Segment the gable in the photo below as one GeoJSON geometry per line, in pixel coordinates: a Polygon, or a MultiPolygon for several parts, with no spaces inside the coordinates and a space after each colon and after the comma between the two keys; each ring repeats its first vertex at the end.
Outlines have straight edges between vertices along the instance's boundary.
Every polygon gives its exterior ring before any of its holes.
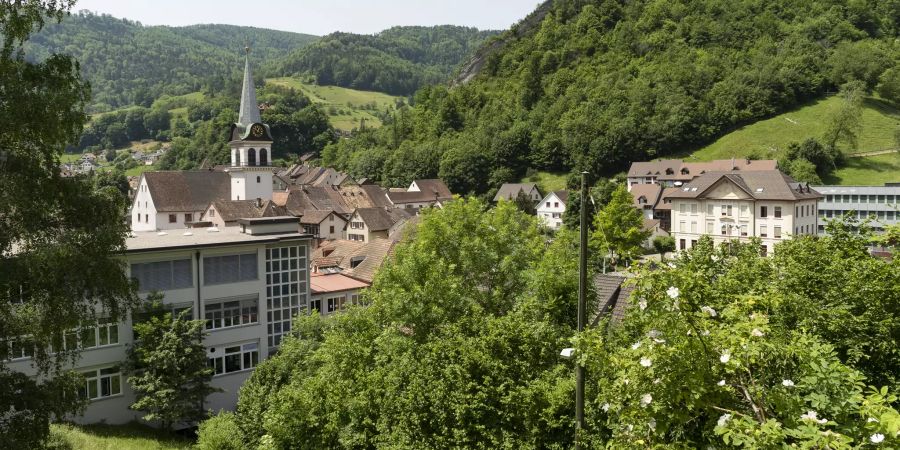
{"type": "Polygon", "coordinates": [[[736,184],[727,177],[723,177],[699,195],[698,198],[732,199],[737,200],[752,199],[753,197],[744,189],[736,184]]]}

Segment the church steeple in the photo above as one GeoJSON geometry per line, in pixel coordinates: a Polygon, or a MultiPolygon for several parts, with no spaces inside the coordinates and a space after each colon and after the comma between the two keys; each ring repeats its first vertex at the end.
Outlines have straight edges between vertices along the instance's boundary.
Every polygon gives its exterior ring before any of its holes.
{"type": "Polygon", "coordinates": [[[249,54],[250,50],[249,46],[245,48],[246,53],[244,74],[240,107],[238,124],[239,123],[245,127],[247,127],[255,123],[260,123],[261,121],[254,83],[249,61],[249,54]]]}

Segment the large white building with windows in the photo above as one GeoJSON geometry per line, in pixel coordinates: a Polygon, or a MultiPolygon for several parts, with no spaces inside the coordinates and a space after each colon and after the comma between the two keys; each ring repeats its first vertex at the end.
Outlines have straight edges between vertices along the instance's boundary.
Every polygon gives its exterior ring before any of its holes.
{"type": "MultiPolygon", "coordinates": [[[[310,293],[309,270],[310,236],[297,233],[297,217],[268,218],[267,224],[243,232],[243,227],[216,229],[189,229],[184,232],[137,232],[127,240],[126,262],[130,276],[138,281],[141,298],[153,290],[164,294],[163,304],[174,312],[189,310],[192,318],[206,320],[204,344],[207,350],[209,365],[215,369],[212,385],[223,390],[208,397],[203,406],[213,411],[234,409],[238,390],[249,376],[253,368],[272,354],[291,330],[291,321],[294,316],[308,311],[310,293]]],[[[81,355],[73,369],[86,375],[86,383],[81,393],[91,401],[82,416],[72,418],[76,422],[120,424],[139,419],[143,414],[127,408],[136,400],[121,368],[133,339],[132,322],[131,318],[118,323],[101,320],[98,325],[75,330],[66,335],[65,345],[81,348],[81,355]]],[[[15,370],[34,375],[29,351],[24,349],[6,365],[15,370]]]]}
{"type": "Polygon", "coordinates": [[[819,219],[818,230],[819,234],[826,234],[825,223],[830,220],[839,219],[846,215],[862,220],[871,219],[870,225],[876,233],[883,231],[886,226],[900,224],[900,182],[881,186],[819,186],[813,187],[824,196],[819,202],[819,219]]]}
{"type": "Polygon", "coordinates": [[[680,251],[692,248],[703,235],[710,235],[717,244],[733,240],[746,241],[757,236],[761,241],[761,254],[769,254],[778,242],[800,235],[816,235],[818,222],[817,202],[823,196],[804,183],[799,183],[777,170],[739,171],[706,173],[665,196],[671,201],[671,232],[676,242],[676,249],[680,251]]]}

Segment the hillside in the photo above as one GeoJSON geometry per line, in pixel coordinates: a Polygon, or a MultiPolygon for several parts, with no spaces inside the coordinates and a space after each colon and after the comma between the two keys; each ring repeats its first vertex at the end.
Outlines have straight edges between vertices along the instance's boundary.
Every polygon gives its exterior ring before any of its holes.
{"type": "Polygon", "coordinates": [[[239,83],[243,57],[243,47],[249,43],[252,47],[251,60],[257,67],[267,61],[275,60],[315,40],[316,36],[255,28],[226,25],[199,25],[184,27],[144,26],[138,22],[83,11],[64,19],[61,24],[49,23],[39,32],[33,35],[26,48],[26,55],[32,60],[40,60],[55,52],[70,54],[80,62],[83,74],[92,85],[92,102],[88,111],[93,113],[112,110],[131,105],[149,106],[156,99],[164,95],[179,95],[202,90],[222,90],[235,80],[239,83]]]}
{"type": "Polygon", "coordinates": [[[373,35],[363,35],[347,33],[336,33],[328,35],[318,41],[291,54],[275,65],[277,73],[287,76],[311,75],[319,85],[333,85],[362,90],[384,92],[395,95],[411,95],[422,86],[445,82],[458,65],[476,49],[483,41],[498,32],[448,25],[431,27],[394,27],[373,35]]]}
{"type": "Polygon", "coordinates": [[[385,114],[389,114],[395,110],[398,104],[403,104],[403,98],[377,92],[357,90],[335,86],[321,86],[307,83],[295,78],[284,77],[267,79],[265,83],[295,89],[301,92],[326,113],[332,126],[336,129],[347,132],[358,129],[363,122],[366,127],[380,127],[385,114]]]}
{"type": "Polygon", "coordinates": [[[597,0],[549,0],[519,24],[484,45],[492,50],[478,52],[480,62],[460,73],[469,81],[451,88],[431,87],[417,93],[411,109],[403,111],[394,124],[358,138],[367,145],[341,141],[325,152],[331,159],[357,176],[373,177],[398,186],[412,177],[441,176],[455,192],[487,193],[503,182],[521,179],[528,169],[552,172],[586,170],[599,177],[625,170],[631,161],[651,159],[705,146],[729,130],[784,112],[838,90],[843,84],[858,79],[868,91],[877,86],[880,76],[900,58],[893,43],[900,25],[900,17],[885,4],[834,0],[805,1],[715,0],[613,2],[597,0]]]}

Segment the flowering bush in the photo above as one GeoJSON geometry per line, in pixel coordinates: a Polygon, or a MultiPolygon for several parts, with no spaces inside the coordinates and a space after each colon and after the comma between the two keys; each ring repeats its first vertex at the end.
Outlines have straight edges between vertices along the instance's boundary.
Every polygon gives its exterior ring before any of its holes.
{"type": "Polygon", "coordinates": [[[770,313],[779,309],[780,296],[748,289],[742,290],[734,283],[735,278],[771,275],[771,265],[750,254],[756,249],[752,244],[714,251],[710,242],[703,242],[697,251],[680,258],[671,266],[640,274],[624,322],[610,327],[608,334],[602,327],[585,333],[577,341],[580,356],[587,367],[590,399],[586,440],[594,444],[620,448],[678,444],[687,448],[721,444],[751,448],[767,448],[791,444],[803,448],[850,448],[872,446],[895,447],[900,426],[900,417],[890,405],[897,399],[885,389],[866,388],[863,374],[840,361],[832,346],[813,334],[783,326],[779,321],[771,320],[770,313]],[[702,261],[717,261],[712,267],[702,261]]]}

